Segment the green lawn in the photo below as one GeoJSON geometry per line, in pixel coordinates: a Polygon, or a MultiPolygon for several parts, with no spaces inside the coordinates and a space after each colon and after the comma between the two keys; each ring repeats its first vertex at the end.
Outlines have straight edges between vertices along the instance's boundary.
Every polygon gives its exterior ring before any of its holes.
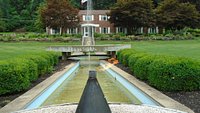
{"type": "Polygon", "coordinates": [[[76,43],[55,43],[51,42],[53,43],[41,42],[26,42],[10,43],[6,43],[0,42],[0,60],[8,59],[14,57],[20,56],[21,55],[32,54],[45,51],[48,46],[57,45],[67,45],[78,44],[76,43]]]}
{"type": "MultiPolygon", "coordinates": [[[[137,50],[144,51],[156,54],[160,54],[171,55],[187,57],[195,59],[200,60],[200,40],[189,40],[187,41],[136,41],[132,42],[114,41],[98,41],[97,44],[131,44],[133,48],[137,50]]],[[[30,54],[34,54],[36,52],[45,51],[46,47],[50,46],[51,45],[76,45],[81,43],[82,42],[70,43],[53,43],[39,42],[26,42],[10,43],[6,43],[0,42],[0,60],[6,59],[22,55],[30,54]]]]}
{"type": "MultiPolygon", "coordinates": [[[[186,40],[184,41],[142,41],[126,42],[122,42],[122,44],[131,44],[134,49],[151,53],[158,54],[170,55],[179,56],[187,57],[195,59],[200,60],[200,40],[186,40]]],[[[113,43],[117,44],[121,42],[98,42],[98,44],[106,44],[113,43]]]]}

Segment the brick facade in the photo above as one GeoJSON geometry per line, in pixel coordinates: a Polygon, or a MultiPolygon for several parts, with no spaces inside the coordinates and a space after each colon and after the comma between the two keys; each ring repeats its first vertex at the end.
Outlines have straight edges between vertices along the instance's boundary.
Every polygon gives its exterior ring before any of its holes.
{"type": "MultiPolygon", "coordinates": [[[[91,15],[93,20],[89,21],[89,23],[96,24],[100,26],[95,28],[95,32],[99,33],[103,33],[100,31],[104,28],[107,28],[108,31],[109,29],[108,33],[115,33],[115,29],[113,24],[112,24],[108,21],[109,15],[108,17],[107,15],[107,12],[108,14],[110,10],[92,10],[89,15],[91,15]],[[104,20],[101,19],[102,16],[106,16],[106,19],[104,20]]],[[[86,24],[87,22],[88,21],[84,20],[84,18],[87,14],[86,10],[80,10],[78,16],[79,14],[80,20],[80,24],[86,24]]],[[[80,32],[80,27],[79,30],[80,32]]]]}
{"type": "MultiPolygon", "coordinates": [[[[87,15],[87,10],[80,10],[78,14],[78,15],[80,19],[80,23],[78,28],[71,28],[66,30],[66,33],[70,34],[74,34],[81,33],[83,35],[84,35],[86,30],[83,25],[86,24],[92,24],[96,27],[94,27],[94,32],[96,33],[100,33],[109,34],[122,32],[126,34],[127,33],[127,29],[126,28],[114,27],[114,24],[112,24],[108,21],[109,17],[107,14],[111,11],[109,10],[93,10],[89,11],[89,16],[85,16],[87,15]],[[87,21],[88,19],[89,21],[89,22],[87,21]]],[[[146,34],[153,33],[158,33],[162,31],[157,28],[159,27],[149,28],[142,28],[144,27],[140,28],[139,27],[138,32],[139,34],[148,33],[146,34]]],[[[59,30],[50,29],[47,29],[47,32],[51,34],[59,33],[59,30]]]]}

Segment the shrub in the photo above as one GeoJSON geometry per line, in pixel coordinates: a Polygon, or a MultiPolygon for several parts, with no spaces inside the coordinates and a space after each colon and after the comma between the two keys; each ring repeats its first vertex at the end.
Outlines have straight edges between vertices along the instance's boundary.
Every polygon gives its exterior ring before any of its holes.
{"type": "Polygon", "coordinates": [[[123,56],[122,60],[122,64],[126,66],[128,66],[128,60],[130,56],[136,53],[137,52],[133,49],[129,49],[131,50],[128,50],[124,52],[123,53],[122,58],[123,56]]]}
{"type": "Polygon", "coordinates": [[[123,62],[124,53],[131,51],[133,51],[133,49],[124,49],[117,52],[117,57],[120,62],[123,62]]]}
{"type": "Polygon", "coordinates": [[[56,53],[50,52],[48,53],[39,53],[37,54],[24,56],[19,58],[15,58],[10,60],[2,61],[0,63],[0,95],[4,94],[17,92],[22,91],[29,88],[31,81],[37,80],[39,75],[43,75],[44,74],[52,71],[54,64],[55,66],[58,62],[58,54],[56,53]]]}
{"type": "Polygon", "coordinates": [[[136,52],[138,53],[132,54],[133,55],[129,56],[128,61],[128,65],[132,72],[134,73],[134,66],[138,59],[139,59],[147,55],[146,53],[136,52]]]}
{"type": "Polygon", "coordinates": [[[167,91],[186,91],[199,90],[200,88],[200,63],[199,61],[195,61],[191,59],[178,57],[166,56],[153,55],[136,51],[132,49],[126,49],[119,51],[117,55],[120,62],[122,62],[125,66],[128,62],[129,67],[136,77],[143,80],[147,80],[150,84],[160,90],[167,91]]]}
{"type": "Polygon", "coordinates": [[[149,75],[148,79],[151,85],[161,90],[166,91],[188,91],[200,89],[200,63],[186,58],[168,57],[160,57],[152,62],[149,66],[149,69],[148,73],[149,75]]]}
{"type": "Polygon", "coordinates": [[[138,61],[134,64],[133,69],[134,67],[134,75],[140,79],[143,80],[148,80],[149,69],[148,71],[149,65],[159,56],[152,55],[148,55],[146,56],[145,56],[137,60],[138,61]]]}
{"type": "Polygon", "coordinates": [[[0,95],[8,93],[19,92],[19,91],[27,89],[30,86],[29,69],[27,64],[18,60],[15,60],[15,62],[1,62],[0,65],[0,95]]]}

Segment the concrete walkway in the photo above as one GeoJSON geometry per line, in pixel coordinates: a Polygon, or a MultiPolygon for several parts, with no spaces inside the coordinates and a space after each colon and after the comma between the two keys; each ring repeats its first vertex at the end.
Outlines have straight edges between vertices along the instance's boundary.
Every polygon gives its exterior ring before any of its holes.
{"type": "MultiPolygon", "coordinates": [[[[140,105],[124,104],[110,104],[109,106],[111,109],[112,113],[185,113],[187,112],[182,112],[177,110],[169,109],[161,107],[150,106],[144,105],[140,105]]],[[[15,112],[13,113],[75,113],[77,106],[78,105],[73,105],[68,104],[64,105],[50,106],[47,107],[41,108],[40,108],[32,110],[27,110],[15,112]]]]}

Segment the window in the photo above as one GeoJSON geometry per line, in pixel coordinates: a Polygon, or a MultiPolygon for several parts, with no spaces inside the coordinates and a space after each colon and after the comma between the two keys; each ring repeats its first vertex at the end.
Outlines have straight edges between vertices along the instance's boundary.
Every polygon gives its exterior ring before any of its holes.
{"type": "Polygon", "coordinates": [[[67,28],[67,33],[70,34],[76,34],[78,31],[78,29],[76,28],[67,28]]]}
{"type": "Polygon", "coordinates": [[[151,27],[153,28],[148,28],[148,32],[149,34],[153,34],[158,33],[158,27],[151,27]]]}
{"type": "Polygon", "coordinates": [[[108,16],[106,15],[99,15],[99,21],[107,21],[108,20],[108,16]]]}
{"type": "Polygon", "coordinates": [[[94,19],[94,15],[83,15],[83,21],[93,21],[94,19]]]}
{"type": "Polygon", "coordinates": [[[120,27],[116,27],[116,33],[125,33],[126,35],[127,31],[127,28],[120,27]]]}
{"type": "Polygon", "coordinates": [[[110,32],[110,27],[100,27],[100,33],[107,34],[111,33],[110,32]]]}

